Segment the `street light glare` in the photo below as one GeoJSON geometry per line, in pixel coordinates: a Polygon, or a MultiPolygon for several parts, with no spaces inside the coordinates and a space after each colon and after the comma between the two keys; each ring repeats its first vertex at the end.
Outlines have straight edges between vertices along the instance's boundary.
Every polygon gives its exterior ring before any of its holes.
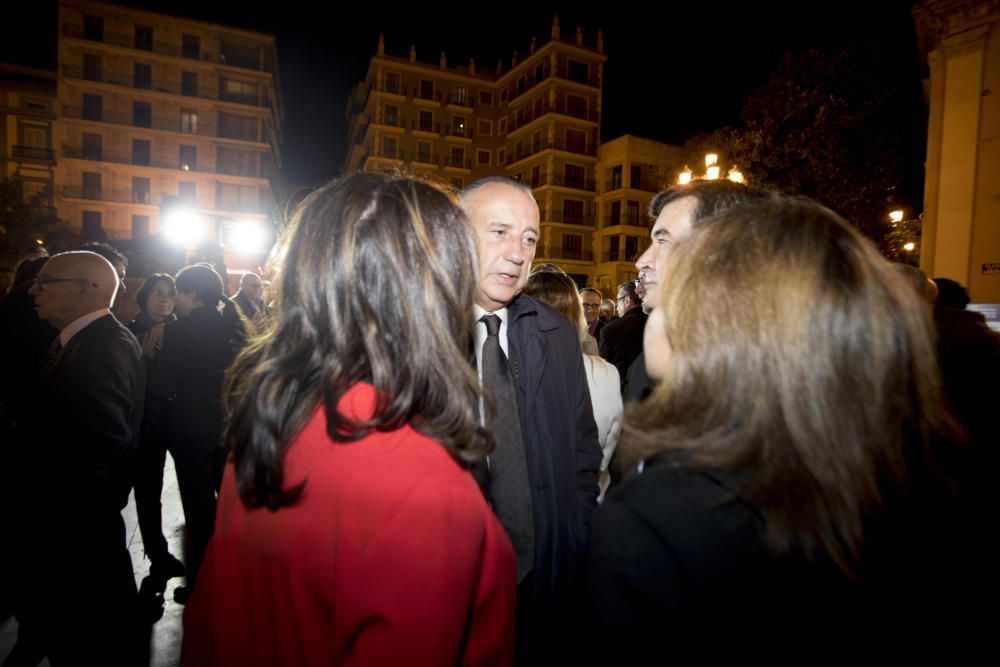
{"type": "Polygon", "coordinates": [[[911,242],[909,242],[903,245],[903,249],[906,251],[911,252],[915,249],[915,243],[911,242]]]}
{"type": "Polygon", "coordinates": [[[240,252],[260,252],[267,249],[269,238],[267,231],[263,224],[255,221],[248,220],[244,220],[236,223],[233,227],[230,239],[233,249],[240,252]]]}
{"type": "Polygon", "coordinates": [[[164,235],[173,243],[183,246],[193,245],[202,240],[205,232],[204,218],[190,210],[184,209],[178,209],[168,213],[163,228],[164,235]]]}
{"type": "Polygon", "coordinates": [[[894,223],[900,223],[903,219],[903,211],[898,209],[890,212],[889,214],[890,220],[894,223]]]}

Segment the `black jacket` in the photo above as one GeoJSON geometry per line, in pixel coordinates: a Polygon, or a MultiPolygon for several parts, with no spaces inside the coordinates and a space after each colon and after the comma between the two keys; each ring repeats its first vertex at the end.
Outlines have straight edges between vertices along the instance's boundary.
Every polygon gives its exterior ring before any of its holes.
{"type": "Polygon", "coordinates": [[[643,345],[643,333],[647,316],[639,306],[628,311],[621,317],[605,325],[600,332],[599,349],[601,357],[617,367],[619,374],[623,393],[627,381],[629,368],[642,351],[643,345]]]}

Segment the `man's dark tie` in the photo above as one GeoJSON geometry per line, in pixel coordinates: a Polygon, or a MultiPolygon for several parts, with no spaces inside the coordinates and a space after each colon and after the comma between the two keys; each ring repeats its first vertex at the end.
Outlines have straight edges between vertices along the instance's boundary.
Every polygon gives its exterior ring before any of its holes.
{"type": "Polygon", "coordinates": [[[496,409],[487,423],[496,436],[497,446],[489,458],[490,496],[494,509],[514,548],[517,566],[517,579],[519,584],[531,569],[534,561],[535,538],[530,487],[516,392],[498,336],[501,320],[495,314],[487,314],[481,318],[488,330],[482,351],[482,383],[491,392],[496,402],[496,409]]]}

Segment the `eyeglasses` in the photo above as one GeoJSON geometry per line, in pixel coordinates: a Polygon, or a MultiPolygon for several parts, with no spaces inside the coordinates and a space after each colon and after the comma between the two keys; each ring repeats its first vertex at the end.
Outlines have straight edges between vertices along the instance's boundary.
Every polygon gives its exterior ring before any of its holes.
{"type": "MultiPolygon", "coordinates": [[[[85,278],[43,277],[34,277],[34,285],[41,291],[45,291],[50,284],[61,282],[90,282],[89,280],[85,278]]],[[[98,287],[97,283],[91,283],[92,287],[98,287]]]]}
{"type": "Polygon", "coordinates": [[[583,308],[584,310],[593,309],[600,309],[601,305],[599,304],[590,304],[585,303],[583,304],[583,308]]]}
{"type": "Polygon", "coordinates": [[[150,295],[160,298],[174,299],[178,293],[174,290],[166,291],[157,289],[153,289],[150,295]]]}

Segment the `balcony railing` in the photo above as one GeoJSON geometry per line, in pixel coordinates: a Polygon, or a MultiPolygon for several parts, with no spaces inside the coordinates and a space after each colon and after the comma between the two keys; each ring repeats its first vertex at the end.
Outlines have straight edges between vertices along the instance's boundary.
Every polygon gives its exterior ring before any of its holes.
{"type": "Polygon", "coordinates": [[[595,219],[593,215],[583,214],[567,214],[563,211],[555,210],[543,217],[543,221],[565,223],[563,224],[585,225],[592,226],[595,219]]]}
{"type": "Polygon", "coordinates": [[[471,109],[475,108],[473,102],[469,95],[450,95],[447,100],[447,104],[471,109]]]}
{"type": "MultiPolygon", "coordinates": [[[[183,49],[182,44],[154,41],[151,49],[136,49],[134,34],[129,34],[112,32],[105,30],[100,41],[104,43],[135,50],[150,52],[173,57],[187,57],[183,49]]],[[[228,56],[224,53],[217,54],[201,49],[200,54],[200,61],[266,72],[271,72],[272,68],[268,58],[264,58],[263,63],[249,55],[231,51],[228,56]]],[[[63,34],[68,37],[82,39],[87,39],[82,26],[72,25],[63,25],[63,34]]]]}
{"type": "Polygon", "coordinates": [[[565,67],[558,67],[555,72],[555,76],[558,78],[593,87],[600,88],[600,79],[597,77],[591,74],[582,80],[576,77],[570,76],[569,69],[565,67]]]}
{"type": "MultiPolygon", "coordinates": [[[[197,132],[183,131],[181,120],[154,116],[151,120],[151,129],[168,131],[207,137],[217,137],[217,131],[214,125],[198,123],[197,132]]],[[[100,120],[102,122],[130,126],[134,126],[132,114],[115,113],[103,111],[100,120]]],[[[68,107],[63,107],[63,118],[86,120],[81,107],[68,107]]]]}
{"type": "Polygon", "coordinates": [[[519,151],[512,151],[507,155],[506,164],[510,164],[524,159],[545,150],[550,149],[559,150],[587,156],[596,156],[596,148],[592,146],[588,146],[575,143],[567,143],[563,141],[539,141],[527,146],[523,146],[519,151]]]}
{"type": "MultiPolygon", "coordinates": [[[[662,183],[655,179],[640,179],[639,182],[630,183],[628,188],[639,190],[654,192],[658,192],[665,187],[662,183]]],[[[617,180],[609,180],[605,182],[605,192],[609,192],[625,188],[621,179],[617,180]]]]}
{"type": "Polygon", "coordinates": [[[467,139],[471,139],[473,136],[472,128],[467,126],[463,127],[446,126],[445,131],[445,135],[449,137],[454,137],[467,139]]]}
{"type": "Polygon", "coordinates": [[[577,189],[592,192],[596,192],[596,184],[594,180],[581,178],[566,178],[564,175],[555,174],[540,178],[540,184],[531,187],[538,187],[541,185],[550,185],[577,189]]]}
{"type": "Polygon", "coordinates": [[[610,214],[603,217],[603,223],[602,227],[626,226],[645,227],[649,227],[649,222],[640,216],[629,216],[623,213],[616,217],[610,214]]]}
{"type": "Polygon", "coordinates": [[[115,190],[102,188],[98,189],[79,186],[58,186],[57,193],[62,196],[73,198],[99,201],[123,203],[152,204],[149,191],[115,190]]]}
{"type": "Polygon", "coordinates": [[[31,147],[27,146],[16,145],[12,147],[13,156],[15,159],[45,162],[49,163],[54,162],[54,153],[52,149],[31,147]]]}
{"type": "Polygon", "coordinates": [[[592,122],[599,122],[599,115],[596,111],[592,111],[575,106],[570,106],[564,102],[559,102],[552,104],[547,101],[537,107],[530,107],[526,106],[513,114],[510,131],[518,129],[549,113],[554,113],[592,122]]]}
{"type": "Polygon", "coordinates": [[[258,91],[257,96],[246,95],[228,94],[220,92],[219,88],[202,84],[193,88],[183,85],[181,80],[173,79],[154,79],[150,86],[136,86],[132,75],[115,72],[102,71],[96,79],[85,77],[83,67],[72,65],[63,65],[62,70],[65,77],[88,80],[136,89],[168,93],[169,94],[242,104],[253,106],[269,108],[271,104],[267,91],[258,91]]]}
{"type": "Polygon", "coordinates": [[[447,167],[471,170],[472,166],[472,161],[469,159],[459,159],[453,156],[449,155],[443,157],[442,166],[447,167]]]}
{"type": "Polygon", "coordinates": [[[397,117],[393,118],[382,115],[375,117],[372,122],[374,124],[392,127],[402,128],[406,128],[406,122],[401,118],[397,117]]]}
{"type": "Polygon", "coordinates": [[[436,92],[426,91],[419,88],[415,88],[413,94],[413,98],[417,99],[441,102],[442,97],[441,92],[436,92]]]}
{"type": "Polygon", "coordinates": [[[251,167],[237,164],[218,163],[212,167],[182,162],[179,158],[175,160],[151,159],[147,160],[141,159],[135,160],[133,155],[125,153],[103,150],[99,157],[84,151],[81,147],[76,146],[62,145],[62,156],[70,158],[146,167],[203,173],[242,176],[253,178],[263,178],[261,165],[257,164],[251,167]]]}
{"type": "Polygon", "coordinates": [[[586,261],[593,261],[594,254],[591,250],[577,249],[568,249],[560,247],[551,247],[546,250],[545,257],[559,259],[564,259],[586,261]]]}
{"type": "Polygon", "coordinates": [[[426,132],[436,134],[440,134],[440,124],[432,123],[422,123],[418,120],[410,120],[410,129],[414,131],[426,132]]]}

